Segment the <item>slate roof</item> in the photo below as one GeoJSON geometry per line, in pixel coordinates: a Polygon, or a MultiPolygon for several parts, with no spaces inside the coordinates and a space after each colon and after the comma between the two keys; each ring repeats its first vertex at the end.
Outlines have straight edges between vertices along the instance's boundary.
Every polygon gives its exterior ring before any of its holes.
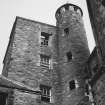
{"type": "Polygon", "coordinates": [[[41,94],[40,90],[32,88],[19,82],[9,79],[6,77],[2,75],[0,75],[0,87],[8,88],[12,89],[16,89],[21,91],[31,93],[40,95],[41,94]]]}

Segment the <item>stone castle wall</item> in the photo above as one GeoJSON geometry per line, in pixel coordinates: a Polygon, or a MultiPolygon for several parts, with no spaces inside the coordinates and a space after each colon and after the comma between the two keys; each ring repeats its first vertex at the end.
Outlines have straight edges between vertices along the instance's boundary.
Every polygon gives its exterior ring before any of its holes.
{"type": "MultiPolygon", "coordinates": [[[[10,40],[11,42],[9,47],[8,48],[8,53],[5,57],[3,74],[7,76],[9,78],[17,81],[34,88],[39,88],[40,84],[46,85],[52,87],[51,89],[52,93],[52,99],[51,103],[54,103],[53,99],[54,101],[58,100],[58,97],[57,99],[59,93],[58,84],[58,74],[55,72],[59,72],[56,70],[57,66],[57,54],[56,49],[57,45],[56,38],[56,27],[49,25],[37,22],[34,22],[23,18],[17,17],[14,28],[13,32],[12,37],[10,40]],[[51,57],[51,66],[50,68],[42,67],[40,65],[40,54],[44,54],[51,57]],[[41,32],[45,32],[51,34],[48,45],[50,46],[45,46],[41,47],[41,32]]],[[[20,96],[19,94],[21,94],[16,93],[20,96]]],[[[43,104],[45,104],[44,102],[43,104]]]]}
{"type": "MultiPolygon", "coordinates": [[[[85,64],[89,56],[89,52],[88,45],[85,33],[82,17],[83,14],[81,9],[77,6],[71,4],[67,4],[58,9],[56,13],[57,24],[56,28],[55,26],[48,25],[43,23],[37,22],[19,17],[16,18],[11,35],[9,44],[6,55],[4,61],[3,75],[7,76],[9,78],[25,84],[33,88],[38,88],[39,90],[40,84],[50,86],[51,88],[51,99],[50,103],[42,102],[42,101],[37,104],[41,104],[48,105],[52,104],[61,105],[67,104],[65,105],[76,105],[81,100],[84,98],[84,87],[85,83],[84,78],[84,70],[85,64]],[[40,65],[41,58],[40,57],[41,54],[45,55],[50,57],[50,68],[48,68],[41,66],[40,65]],[[41,32],[44,32],[50,34],[48,45],[49,46],[41,46],[41,32]],[[70,89],[70,81],[72,81],[73,80],[77,82],[75,85],[75,89],[71,90],[70,89]],[[70,61],[68,61],[67,53],[68,53],[70,52],[72,56],[70,61]],[[69,33],[67,36],[64,31],[65,27],[69,29],[69,33]],[[71,7],[68,6],[71,5],[71,7]]],[[[24,105],[31,104],[29,100],[28,102],[29,96],[32,103],[32,104],[36,104],[38,103],[33,99],[37,100],[36,96],[16,91],[14,93],[15,98],[14,96],[15,103],[16,105],[24,103],[24,105]]],[[[37,99],[40,100],[40,98],[37,99]]]]}
{"type": "Polygon", "coordinates": [[[61,79],[62,95],[62,104],[65,105],[75,105],[77,104],[83,99],[84,95],[84,89],[85,83],[83,78],[84,76],[84,70],[85,64],[89,56],[89,52],[88,45],[86,37],[86,34],[84,28],[82,17],[82,13],[80,8],[74,5],[70,4],[71,5],[67,4],[58,9],[56,13],[57,24],[58,30],[58,44],[59,52],[58,54],[59,60],[58,64],[60,72],[61,79]],[[73,80],[77,81],[77,86],[75,89],[71,90],[70,89],[70,81],[71,81],[73,80]],[[68,61],[67,53],[70,52],[72,56],[70,61],[68,61]],[[69,32],[65,33],[65,29],[67,29],[67,27],[69,32]]]}

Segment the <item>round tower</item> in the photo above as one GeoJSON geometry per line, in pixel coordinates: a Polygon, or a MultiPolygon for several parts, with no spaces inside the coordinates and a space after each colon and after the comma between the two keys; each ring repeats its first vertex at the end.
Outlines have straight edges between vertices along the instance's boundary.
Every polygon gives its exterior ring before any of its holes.
{"type": "Polygon", "coordinates": [[[83,13],[80,7],[77,6],[72,4],[67,3],[59,8],[58,9],[56,12],[55,16],[57,21],[56,23],[57,27],[58,46],[58,67],[60,74],[60,79],[61,84],[60,88],[62,89],[62,95],[61,93],[62,101],[62,105],[77,105],[84,96],[84,76],[86,75],[84,72],[84,65],[87,60],[89,56],[89,51],[88,44],[85,31],[84,28],[83,20],[82,19],[83,13]]]}

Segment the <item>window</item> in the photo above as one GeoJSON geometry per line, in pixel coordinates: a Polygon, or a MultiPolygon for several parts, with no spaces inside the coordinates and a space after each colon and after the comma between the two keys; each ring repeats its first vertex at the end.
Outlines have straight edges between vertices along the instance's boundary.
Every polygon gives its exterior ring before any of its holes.
{"type": "Polygon", "coordinates": [[[89,88],[87,83],[85,86],[85,91],[86,95],[89,95],[89,88]]]}
{"type": "Polygon", "coordinates": [[[43,85],[40,85],[40,89],[42,94],[41,97],[41,101],[48,102],[52,101],[51,100],[51,87],[43,85]]]}
{"type": "Polygon", "coordinates": [[[67,54],[67,58],[69,62],[72,58],[72,53],[69,51],[67,54]]]}
{"type": "Polygon", "coordinates": [[[67,10],[69,10],[69,5],[66,5],[65,8],[67,10]]]}
{"type": "Polygon", "coordinates": [[[40,57],[40,66],[48,67],[49,69],[50,65],[50,57],[46,55],[41,54],[40,57]]]}
{"type": "Polygon", "coordinates": [[[73,80],[69,82],[70,91],[71,90],[72,90],[76,88],[75,83],[75,81],[73,80]]]}
{"type": "Polygon", "coordinates": [[[105,0],[102,0],[102,5],[105,6],[105,0]]]}
{"type": "Polygon", "coordinates": [[[5,93],[0,93],[0,105],[6,105],[6,103],[8,95],[5,93]]]}
{"type": "Polygon", "coordinates": [[[69,28],[65,28],[64,30],[64,34],[67,35],[69,34],[69,28]]]}
{"type": "Polygon", "coordinates": [[[50,36],[52,35],[44,32],[41,32],[41,46],[48,46],[48,44],[49,36],[50,36]]]}

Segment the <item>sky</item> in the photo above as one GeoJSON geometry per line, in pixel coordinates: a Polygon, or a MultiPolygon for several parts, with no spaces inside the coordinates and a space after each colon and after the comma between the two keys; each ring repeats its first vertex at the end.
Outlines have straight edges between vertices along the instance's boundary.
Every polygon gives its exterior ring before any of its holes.
{"type": "Polygon", "coordinates": [[[90,51],[91,53],[93,49],[95,45],[95,44],[92,31],[88,14],[86,2],[85,0],[0,0],[0,75],[3,67],[3,62],[2,64],[6,51],[9,40],[10,35],[13,24],[15,20],[16,16],[18,16],[34,20],[53,25],[56,25],[55,13],[58,8],[62,5],[66,3],[70,3],[80,6],[83,11],[83,16],[84,24],[86,32],[86,34],[88,41],[90,51]]]}

